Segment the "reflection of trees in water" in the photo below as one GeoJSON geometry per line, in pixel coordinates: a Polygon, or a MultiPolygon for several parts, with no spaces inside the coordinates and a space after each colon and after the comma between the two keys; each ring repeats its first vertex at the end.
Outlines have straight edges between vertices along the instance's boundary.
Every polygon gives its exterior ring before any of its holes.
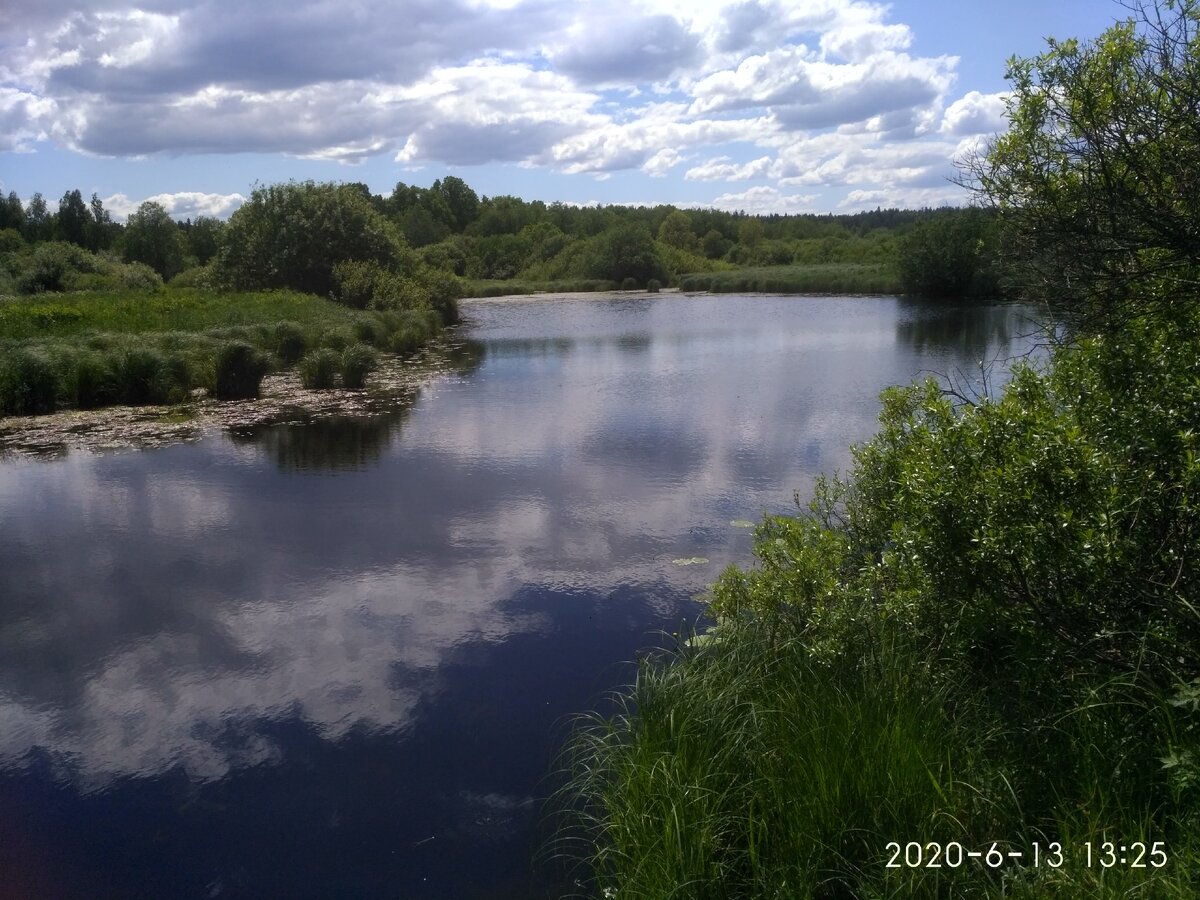
{"type": "Polygon", "coordinates": [[[445,361],[450,370],[458,374],[467,374],[473,372],[481,366],[487,354],[486,344],[481,341],[463,338],[445,342],[439,349],[439,354],[445,361]]]}
{"type": "MultiPolygon", "coordinates": [[[[387,410],[364,415],[308,415],[300,422],[250,427],[231,432],[234,442],[257,445],[274,458],[277,465],[284,470],[322,469],[327,470],[361,469],[378,461],[400,431],[420,392],[412,389],[390,400],[387,410]]],[[[445,343],[435,348],[432,360],[435,370],[466,374],[478,368],[485,356],[485,347],[480,341],[460,340],[445,343]]]]}
{"type": "Polygon", "coordinates": [[[377,462],[400,429],[411,408],[411,402],[387,413],[359,416],[315,416],[305,422],[251,427],[233,432],[231,436],[236,443],[255,444],[272,457],[280,468],[286,470],[345,470],[360,469],[377,462]]]}
{"type": "Polygon", "coordinates": [[[1038,330],[1027,307],[1012,304],[973,306],[941,304],[904,298],[900,302],[901,317],[896,326],[897,341],[917,354],[933,356],[950,355],[957,362],[965,366],[974,366],[980,362],[1008,358],[1014,354],[1014,341],[1038,330]]]}

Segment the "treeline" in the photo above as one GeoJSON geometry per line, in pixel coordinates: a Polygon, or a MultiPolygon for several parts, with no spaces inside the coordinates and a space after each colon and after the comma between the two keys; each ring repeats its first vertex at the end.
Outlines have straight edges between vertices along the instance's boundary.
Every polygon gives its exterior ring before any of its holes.
{"type": "MultiPolygon", "coordinates": [[[[827,278],[829,290],[854,289],[857,283],[885,290],[940,297],[992,297],[1001,292],[992,216],[980,210],[881,209],[853,214],[755,216],[712,209],[574,205],[525,200],[511,196],[481,197],[461,178],[448,176],[425,188],[398,183],[388,196],[373,194],[365,184],[292,183],[259,188],[228,223],[207,215],[175,223],[159,203],[144,202],[124,226],[114,222],[97,195],[85,203],[79,190],[67,191],[53,214],[39,193],[26,204],[13,192],[0,205],[0,249],[7,261],[0,271],[0,293],[29,293],[152,284],[145,269],[124,270],[113,266],[147,266],[164,281],[191,286],[266,286],[280,277],[266,269],[254,270],[245,246],[247,233],[269,221],[292,246],[294,260],[327,253],[315,238],[313,214],[348,216],[350,230],[335,235],[337,246],[327,274],[286,285],[334,297],[345,278],[333,279],[333,264],[369,261],[399,274],[434,271],[463,281],[449,283],[460,293],[515,293],[526,287],[549,289],[653,288],[658,285],[681,285],[695,289],[787,289],[821,289],[813,267],[855,266],[870,279],[827,278]],[[749,280],[686,276],[770,267],[808,268],[808,277],[749,280]],[[103,262],[82,260],[71,246],[96,254],[103,262]]],[[[361,300],[364,272],[344,273],[356,285],[347,291],[361,300]]]]}

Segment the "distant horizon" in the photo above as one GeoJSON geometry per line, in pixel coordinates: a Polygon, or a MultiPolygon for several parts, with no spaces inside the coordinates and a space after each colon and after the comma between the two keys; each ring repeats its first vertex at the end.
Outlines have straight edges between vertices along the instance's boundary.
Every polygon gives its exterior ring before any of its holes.
{"type": "Polygon", "coordinates": [[[152,12],[111,0],[89,0],[68,6],[18,0],[0,32],[0,192],[15,191],[24,203],[39,191],[52,209],[69,189],[100,196],[118,221],[152,198],[179,220],[208,214],[226,219],[259,185],[296,180],[361,182],[385,197],[398,182],[424,187],[449,174],[464,179],[478,194],[584,206],[676,206],[753,214],[847,214],[879,208],[916,209],[966,203],[966,191],[951,182],[955,160],[1004,129],[1005,60],[1043,50],[1045,36],[1093,38],[1127,13],[1117,2],[1016,3],[963,10],[962,4],[849,0],[714,2],[701,5],[645,0],[618,14],[597,3],[559,4],[525,0],[454,0],[399,10],[377,0],[335,10],[304,0],[244,8],[227,0],[156,0],[152,12]]]}

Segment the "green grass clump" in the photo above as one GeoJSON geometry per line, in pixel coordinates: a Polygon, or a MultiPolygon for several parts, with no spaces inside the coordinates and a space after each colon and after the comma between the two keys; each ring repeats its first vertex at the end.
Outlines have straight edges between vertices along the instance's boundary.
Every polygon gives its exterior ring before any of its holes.
{"type": "Polygon", "coordinates": [[[328,389],[335,387],[338,372],[341,366],[342,358],[341,353],[331,348],[327,347],[309,353],[300,360],[298,368],[301,382],[304,387],[311,390],[328,389]]]}
{"type": "MultiPolygon", "coordinates": [[[[596,848],[590,863],[598,895],[634,898],[711,898],[907,896],[886,867],[888,840],[960,842],[973,848],[992,834],[1010,834],[1015,815],[1012,802],[991,808],[982,798],[997,776],[978,761],[987,735],[971,728],[970,717],[954,718],[947,712],[945,688],[930,683],[908,655],[878,645],[869,658],[820,662],[807,653],[801,634],[782,636],[761,621],[726,625],[697,647],[686,647],[670,666],[643,664],[636,684],[616,715],[592,721],[580,731],[567,757],[574,780],[568,793],[576,804],[575,829],[559,836],[596,848]]],[[[964,872],[916,873],[931,896],[953,896],[964,872]]]]}
{"type": "Polygon", "coordinates": [[[269,368],[267,356],[249,344],[240,342],[230,342],[221,347],[216,357],[214,394],[220,399],[250,399],[258,396],[261,383],[269,368]]]}
{"type": "Polygon", "coordinates": [[[304,331],[298,323],[291,321],[286,321],[275,324],[273,335],[273,348],[283,365],[292,365],[299,361],[306,351],[308,342],[304,331]]]}
{"type": "Polygon", "coordinates": [[[117,385],[117,375],[113,368],[111,358],[106,354],[86,349],[75,357],[68,379],[68,388],[67,392],[70,402],[81,409],[90,409],[113,404],[119,402],[120,392],[117,385]]]}
{"type": "Polygon", "coordinates": [[[4,414],[27,415],[54,411],[58,389],[58,378],[52,361],[48,354],[37,349],[23,349],[11,353],[0,365],[0,409],[4,414]]]}
{"type": "Polygon", "coordinates": [[[357,343],[347,348],[343,353],[341,359],[341,367],[342,383],[345,388],[352,389],[360,389],[364,387],[368,376],[378,366],[378,359],[374,350],[369,346],[363,343],[357,343]]]}

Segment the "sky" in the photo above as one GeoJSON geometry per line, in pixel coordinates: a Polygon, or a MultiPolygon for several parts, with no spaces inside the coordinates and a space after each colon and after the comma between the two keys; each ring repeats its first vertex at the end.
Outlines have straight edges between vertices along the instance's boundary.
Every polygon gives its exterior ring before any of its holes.
{"type": "Polygon", "coordinates": [[[98,195],[119,220],[150,198],[179,218],[231,214],[256,186],[292,179],[363,182],[384,196],[399,182],[424,186],[449,174],[463,179],[480,194],[585,204],[669,204],[762,213],[837,212],[964,203],[964,190],[953,184],[954,161],[1004,128],[1005,61],[1043,51],[1045,36],[1092,38],[1127,13],[1115,0],[894,0],[635,0],[625,3],[540,0],[17,0],[5,0],[0,11],[0,190],[27,200],[36,190],[54,205],[68,189],[98,195]]]}

